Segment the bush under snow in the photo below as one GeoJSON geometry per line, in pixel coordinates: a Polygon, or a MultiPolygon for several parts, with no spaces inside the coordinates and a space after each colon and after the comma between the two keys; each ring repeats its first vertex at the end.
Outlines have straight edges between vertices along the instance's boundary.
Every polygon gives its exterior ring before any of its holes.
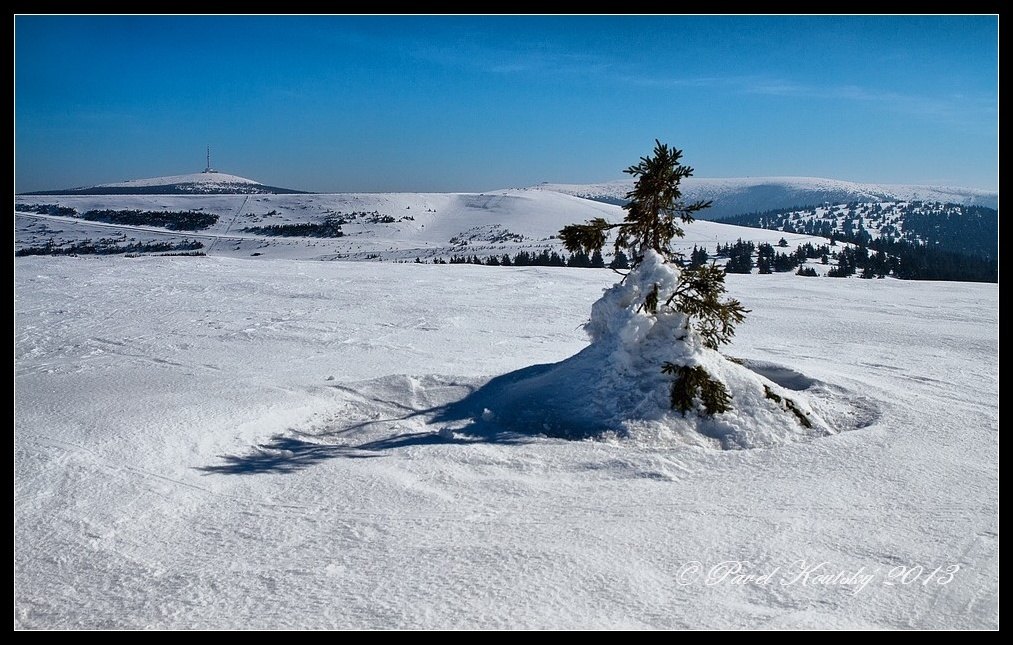
{"type": "Polygon", "coordinates": [[[653,315],[639,305],[657,284],[661,293],[671,292],[679,283],[680,269],[653,251],[647,251],[641,264],[619,283],[607,289],[594,306],[586,328],[592,343],[578,354],[557,364],[532,368],[490,382],[490,408],[501,429],[528,434],[536,433],[573,438],[621,436],[649,442],[675,443],[724,448],[750,448],[774,445],[832,433],[830,428],[795,391],[789,391],[704,345],[702,338],[687,323],[686,314],[661,308],[653,315]],[[709,417],[695,410],[685,414],[671,407],[672,376],[663,373],[659,367],[665,362],[687,367],[702,366],[712,378],[724,384],[732,398],[732,409],[709,417]]]}

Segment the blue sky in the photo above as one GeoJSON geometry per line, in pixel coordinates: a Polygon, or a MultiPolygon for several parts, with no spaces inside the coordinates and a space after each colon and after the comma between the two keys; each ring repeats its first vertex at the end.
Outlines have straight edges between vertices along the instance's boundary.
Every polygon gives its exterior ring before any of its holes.
{"type": "Polygon", "coordinates": [[[15,190],[41,190],[196,171],[203,167],[205,144],[211,144],[216,168],[274,185],[316,191],[480,191],[549,181],[578,183],[622,178],[621,170],[649,152],[656,137],[681,149],[699,177],[797,175],[892,183],[941,183],[995,190],[998,184],[998,25],[996,17],[174,17],[19,17],[15,18],[15,190]]]}

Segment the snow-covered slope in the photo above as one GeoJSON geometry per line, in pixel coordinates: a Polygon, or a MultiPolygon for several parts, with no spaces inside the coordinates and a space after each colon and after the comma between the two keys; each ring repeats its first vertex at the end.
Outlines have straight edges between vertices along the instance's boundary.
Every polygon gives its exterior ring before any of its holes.
{"type": "Polygon", "coordinates": [[[928,245],[950,251],[968,254],[995,257],[998,249],[998,212],[985,207],[931,202],[890,201],[886,202],[831,204],[803,209],[787,209],[742,215],[724,221],[728,223],[792,232],[841,237],[845,239],[886,240],[900,240],[919,245],[928,245]]]}
{"type": "MultiPolygon", "coordinates": [[[[998,209],[998,195],[994,192],[974,189],[940,186],[860,183],[833,179],[802,177],[712,178],[690,177],[683,182],[684,194],[687,200],[713,200],[713,206],[698,215],[705,219],[716,219],[746,213],[777,209],[853,202],[892,201],[927,201],[985,206],[998,209]]],[[[592,184],[539,184],[540,188],[591,199],[622,203],[633,184],[632,179],[592,184]]]]}
{"type": "Polygon", "coordinates": [[[785,387],[839,407],[821,412],[841,433],[766,449],[722,451],[683,445],[472,436],[489,381],[567,359],[588,346],[580,327],[614,274],[606,270],[258,261],[219,257],[123,259],[46,257],[15,259],[14,622],[17,628],[831,628],[998,629],[998,290],[994,285],[797,279],[786,275],[728,277],[729,292],[752,310],[728,352],[785,387]]]}
{"type": "Polygon", "coordinates": [[[212,170],[204,172],[130,180],[122,182],[106,183],[93,186],[50,191],[36,191],[27,195],[119,195],[160,194],[298,194],[303,192],[289,189],[267,186],[253,180],[212,170]]]}
{"type": "MultiPolygon", "coordinates": [[[[199,210],[219,215],[218,223],[208,229],[193,232],[87,222],[75,217],[56,217],[17,210],[16,240],[19,247],[43,244],[52,239],[57,243],[115,235],[134,240],[196,239],[202,241],[208,254],[266,258],[335,259],[427,260],[454,255],[488,255],[563,248],[555,236],[563,226],[599,216],[617,222],[625,215],[620,207],[570,196],[556,191],[535,188],[494,191],[480,194],[438,193],[390,193],[279,195],[17,196],[17,205],[55,204],[75,209],[78,215],[93,209],[111,209],[157,211],[199,210]],[[343,238],[274,237],[250,231],[256,227],[319,223],[335,217],[343,219],[343,238]]],[[[676,246],[687,252],[696,244],[713,252],[717,245],[742,239],[775,244],[784,236],[793,248],[808,241],[820,243],[826,241],[813,236],[786,234],[699,220],[686,227],[686,235],[676,246]]]]}
{"type": "Polygon", "coordinates": [[[256,185],[260,183],[253,180],[233,175],[217,172],[200,172],[180,175],[130,180],[124,182],[100,184],[95,187],[142,187],[159,186],[175,184],[201,184],[212,185],[245,184],[256,185]]]}

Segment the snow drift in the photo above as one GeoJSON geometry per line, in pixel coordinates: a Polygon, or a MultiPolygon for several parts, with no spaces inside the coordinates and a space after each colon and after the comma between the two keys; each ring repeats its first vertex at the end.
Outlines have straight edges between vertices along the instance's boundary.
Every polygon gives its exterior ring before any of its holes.
{"type": "Polygon", "coordinates": [[[654,443],[676,443],[728,449],[764,447],[833,433],[830,427],[796,392],[786,390],[774,382],[706,347],[683,313],[661,309],[652,315],[639,306],[656,284],[661,293],[671,292],[679,283],[680,269],[649,250],[642,263],[621,282],[605,290],[604,295],[592,306],[591,317],[585,326],[592,344],[574,356],[556,364],[532,367],[491,381],[471,398],[476,424],[503,432],[582,438],[616,436],[654,443]],[[723,383],[732,397],[730,411],[706,417],[701,408],[684,414],[672,408],[670,392],[674,377],[662,373],[661,364],[666,361],[678,366],[703,367],[711,377],[723,383]]]}

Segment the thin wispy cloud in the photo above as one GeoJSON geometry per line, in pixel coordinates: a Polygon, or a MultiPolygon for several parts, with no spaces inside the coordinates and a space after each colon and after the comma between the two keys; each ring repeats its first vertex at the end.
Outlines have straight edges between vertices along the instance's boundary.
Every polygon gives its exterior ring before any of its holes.
{"type": "Polygon", "coordinates": [[[920,95],[853,85],[820,85],[803,83],[790,79],[756,75],[709,76],[693,77],[662,77],[632,73],[610,74],[607,79],[615,83],[641,87],[676,90],[712,88],[719,91],[760,96],[794,98],[802,100],[835,100],[856,103],[884,110],[958,125],[997,117],[998,107],[995,97],[962,94],[934,95],[920,95]]]}
{"type": "Polygon", "coordinates": [[[447,66],[462,67],[492,74],[510,76],[536,75],[540,77],[553,76],[582,81],[594,80],[603,83],[675,90],[713,88],[721,91],[760,96],[795,98],[806,100],[838,100],[929,120],[960,125],[997,116],[997,102],[993,97],[957,95],[918,95],[855,85],[818,85],[785,78],[761,75],[749,75],[665,77],[639,72],[628,65],[620,65],[600,55],[559,49],[545,44],[534,44],[501,47],[465,40],[450,45],[422,43],[412,51],[420,58],[447,66]]]}
{"type": "Polygon", "coordinates": [[[218,148],[256,152],[300,149],[289,184],[321,190],[425,188],[463,190],[552,179],[608,177],[634,142],[669,137],[691,152],[700,169],[712,175],[813,174],[915,183],[929,176],[949,176],[952,182],[991,186],[998,174],[998,30],[994,21],[970,19],[623,18],[611,17],[553,18],[378,17],[282,18],[32,18],[18,21],[16,92],[18,185],[23,191],[51,187],[55,176],[75,184],[117,177],[150,158],[153,147],[176,155],[162,164],[180,165],[210,139],[218,148]],[[90,150],[103,164],[75,164],[60,157],[67,149],[90,150]],[[487,157],[475,164],[476,149],[487,157]]]}
{"type": "Polygon", "coordinates": [[[444,65],[503,75],[533,74],[563,76],[579,76],[598,75],[607,72],[611,66],[603,57],[590,53],[582,53],[561,49],[545,43],[538,43],[508,47],[493,46],[466,40],[446,44],[419,43],[418,47],[412,49],[414,55],[421,59],[444,65]]]}
{"type": "Polygon", "coordinates": [[[807,99],[848,101],[898,113],[959,125],[972,121],[978,121],[997,115],[997,101],[987,96],[945,95],[915,95],[854,85],[820,86],[779,79],[759,79],[740,83],[736,81],[733,85],[738,85],[741,91],[749,94],[807,99]]]}

